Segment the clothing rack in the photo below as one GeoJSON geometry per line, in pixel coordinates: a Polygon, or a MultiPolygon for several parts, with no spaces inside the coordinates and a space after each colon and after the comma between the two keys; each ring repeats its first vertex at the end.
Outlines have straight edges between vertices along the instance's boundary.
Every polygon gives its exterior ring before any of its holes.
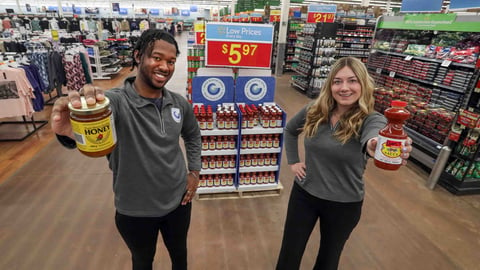
{"type": "MultiPolygon", "coordinates": [[[[29,120],[24,116],[22,116],[23,121],[0,121],[0,131],[2,130],[1,127],[4,125],[24,125],[27,132],[26,134],[21,135],[21,137],[16,137],[4,138],[1,134],[0,137],[0,141],[21,141],[33,134],[42,127],[46,125],[49,122],[46,120],[34,120],[33,114],[30,120],[29,120]],[[30,123],[33,128],[33,130],[30,129],[30,123]]],[[[11,132],[13,131],[9,130],[9,133],[17,133],[15,132],[11,132]]]]}

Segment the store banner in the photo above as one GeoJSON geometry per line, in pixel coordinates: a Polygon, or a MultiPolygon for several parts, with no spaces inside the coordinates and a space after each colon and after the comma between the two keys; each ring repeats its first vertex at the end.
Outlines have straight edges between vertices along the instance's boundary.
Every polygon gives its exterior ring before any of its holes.
{"type": "Polygon", "coordinates": [[[185,16],[189,17],[190,15],[190,10],[183,10],[183,9],[179,12],[181,12],[181,16],[185,16]]]}
{"type": "Polygon", "coordinates": [[[120,8],[119,10],[119,14],[122,15],[127,15],[128,13],[128,9],[126,8],[120,8]]]}
{"type": "Polygon", "coordinates": [[[443,0],[402,0],[401,11],[401,12],[405,13],[412,12],[440,12],[442,8],[443,0]]]}
{"type": "Polygon", "coordinates": [[[191,5],[190,8],[190,12],[198,12],[198,7],[195,5],[191,5]]]}
{"type": "Polygon", "coordinates": [[[403,21],[401,16],[383,17],[379,22],[377,28],[394,29],[419,30],[425,30],[450,31],[473,32],[480,30],[480,22],[476,21],[464,21],[466,20],[456,21],[457,14],[453,13],[447,14],[412,14],[403,16],[403,21]]]}
{"type": "Polygon", "coordinates": [[[265,77],[243,76],[239,76],[236,81],[235,94],[235,103],[239,103],[256,104],[267,102],[274,102],[275,84],[275,78],[272,76],[265,77]]]}
{"type": "Polygon", "coordinates": [[[450,3],[449,10],[460,10],[475,9],[480,9],[480,0],[451,0],[450,3]]]}
{"type": "Polygon", "coordinates": [[[193,103],[201,103],[205,105],[211,105],[216,107],[217,104],[226,103],[233,103],[234,97],[234,82],[232,76],[195,76],[192,81],[192,99],[193,103]]]}
{"type": "Polygon", "coordinates": [[[82,9],[79,7],[72,6],[73,12],[75,14],[82,14],[82,9]]]}
{"type": "Polygon", "coordinates": [[[206,34],[205,38],[206,44],[206,66],[238,67],[261,68],[270,68],[273,37],[273,25],[267,24],[261,24],[231,23],[211,22],[206,24],[206,34]]]}
{"type": "Polygon", "coordinates": [[[150,15],[157,16],[159,15],[159,9],[150,9],[149,11],[150,15]]]}
{"type": "Polygon", "coordinates": [[[307,19],[307,23],[317,23],[321,22],[326,23],[333,23],[335,19],[335,15],[337,10],[337,6],[335,5],[309,5],[308,8],[307,19]]]}

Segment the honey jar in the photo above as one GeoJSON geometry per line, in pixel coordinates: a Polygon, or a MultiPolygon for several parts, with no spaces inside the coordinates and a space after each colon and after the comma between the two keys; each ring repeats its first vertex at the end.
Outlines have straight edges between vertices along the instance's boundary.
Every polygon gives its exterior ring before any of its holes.
{"type": "Polygon", "coordinates": [[[99,157],[107,155],[115,148],[117,140],[112,112],[110,108],[110,101],[106,96],[103,102],[98,102],[94,105],[87,105],[85,98],[82,95],[81,100],[82,108],[74,108],[69,102],[68,106],[70,111],[70,120],[75,138],[77,149],[86,156],[93,157],[99,157]]]}

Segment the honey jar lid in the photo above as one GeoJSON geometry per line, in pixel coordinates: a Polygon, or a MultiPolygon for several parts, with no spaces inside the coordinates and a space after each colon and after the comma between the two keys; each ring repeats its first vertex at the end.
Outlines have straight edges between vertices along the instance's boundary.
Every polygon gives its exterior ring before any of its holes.
{"type": "Polygon", "coordinates": [[[109,107],[110,103],[109,99],[106,96],[103,102],[98,102],[94,105],[88,105],[84,96],[81,96],[80,99],[82,106],[81,108],[74,108],[70,102],[68,103],[68,107],[70,111],[76,113],[84,115],[95,114],[104,111],[109,107]]]}

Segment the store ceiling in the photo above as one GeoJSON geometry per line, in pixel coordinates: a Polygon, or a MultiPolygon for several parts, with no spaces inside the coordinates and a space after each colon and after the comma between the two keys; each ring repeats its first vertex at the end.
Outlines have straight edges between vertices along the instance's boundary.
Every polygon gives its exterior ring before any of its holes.
{"type": "MultiPolygon", "coordinates": [[[[211,9],[211,8],[228,6],[239,0],[152,0],[131,0],[127,1],[123,0],[53,0],[45,0],[33,1],[33,3],[29,0],[4,0],[0,5],[17,5],[23,8],[28,2],[33,6],[58,6],[59,2],[62,6],[69,7],[73,5],[80,6],[92,6],[102,8],[111,8],[111,3],[120,3],[120,7],[151,8],[165,8],[176,7],[182,9],[187,8],[191,5],[195,5],[201,8],[211,9]]],[[[304,0],[304,2],[300,4],[296,3],[290,3],[290,7],[310,5],[311,4],[346,4],[374,6],[386,9],[387,7],[394,8],[400,8],[402,0],[304,0]]],[[[450,0],[444,0],[444,7],[448,6],[450,0]]]]}

